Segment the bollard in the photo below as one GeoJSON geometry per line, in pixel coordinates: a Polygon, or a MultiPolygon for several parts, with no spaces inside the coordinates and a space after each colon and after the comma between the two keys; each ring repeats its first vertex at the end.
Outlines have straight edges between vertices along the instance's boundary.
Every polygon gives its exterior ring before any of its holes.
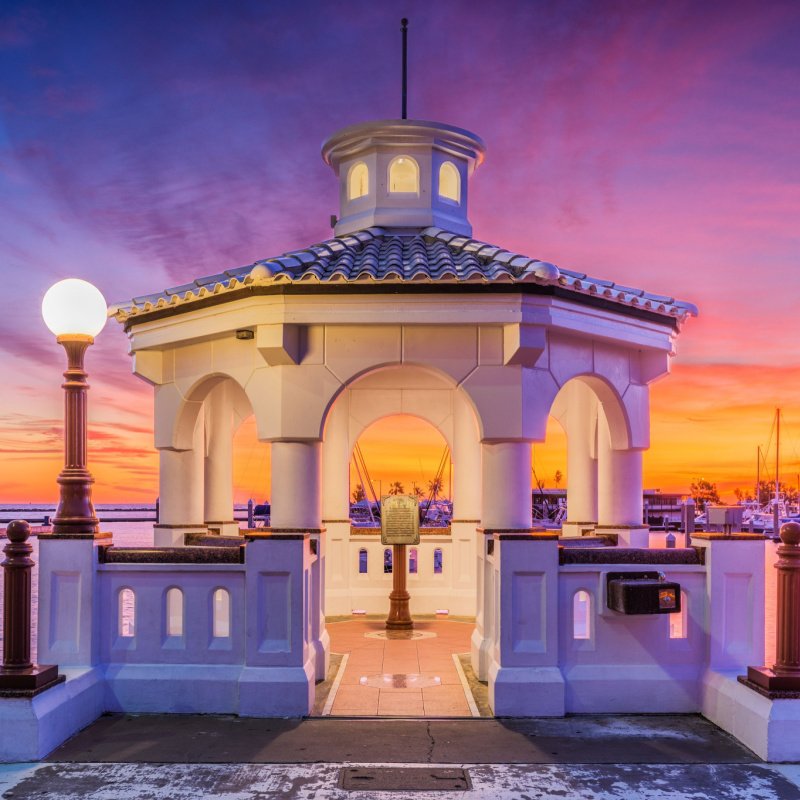
{"type": "Polygon", "coordinates": [[[748,667],[748,681],[770,691],[783,691],[800,692],[800,523],[787,523],[780,527],[781,545],[777,547],[778,560],[775,565],[777,572],[776,645],[776,660],[772,668],[762,667],[748,667]]]}
{"type": "Polygon", "coordinates": [[[30,527],[26,521],[15,520],[8,524],[6,532],[9,542],[4,549],[6,558],[1,565],[4,571],[3,660],[0,670],[0,693],[13,695],[18,692],[27,695],[37,693],[65,679],[59,675],[57,666],[46,666],[34,665],[31,660],[31,576],[34,563],[30,556],[33,549],[29,543],[30,527]]]}
{"type": "Polygon", "coordinates": [[[247,526],[249,530],[255,527],[254,522],[254,504],[252,498],[248,500],[247,507],[247,526]]]}

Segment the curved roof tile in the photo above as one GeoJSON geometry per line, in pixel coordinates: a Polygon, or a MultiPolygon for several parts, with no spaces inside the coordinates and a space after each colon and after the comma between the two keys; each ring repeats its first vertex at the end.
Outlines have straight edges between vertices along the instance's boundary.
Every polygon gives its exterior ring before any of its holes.
{"type": "Polygon", "coordinates": [[[414,234],[399,234],[373,227],[315,244],[309,247],[232,269],[154,294],[140,297],[113,307],[110,313],[123,322],[132,316],[145,314],[159,308],[182,306],[212,294],[222,294],[255,284],[312,282],[318,284],[375,281],[391,283],[521,283],[556,284],[569,293],[602,297],[611,302],[629,307],[633,305],[682,320],[690,315],[697,316],[697,308],[692,304],[592,277],[580,272],[558,268],[553,264],[431,226],[414,234]],[[251,271],[259,264],[267,268],[252,276],[251,271]]]}

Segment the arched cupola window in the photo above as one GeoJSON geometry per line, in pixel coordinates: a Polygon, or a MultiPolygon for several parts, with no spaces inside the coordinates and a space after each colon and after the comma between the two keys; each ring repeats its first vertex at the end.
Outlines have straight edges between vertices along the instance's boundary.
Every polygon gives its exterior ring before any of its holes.
{"type": "Polygon", "coordinates": [[[395,158],[390,162],[389,169],[389,193],[419,194],[419,168],[417,162],[409,156],[403,155],[395,158]]]}
{"type": "Polygon", "coordinates": [[[366,196],[369,192],[369,171],[367,165],[363,162],[359,162],[351,166],[348,177],[348,200],[354,200],[366,196]]]}
{"type": "Polygon", "coordinates": [[[440,197],[453,201],[460,204],[461,190],[461,177],[459,171],[452,162],[446,161],[440,165],[439,169],[438,192],[440,197]]]}

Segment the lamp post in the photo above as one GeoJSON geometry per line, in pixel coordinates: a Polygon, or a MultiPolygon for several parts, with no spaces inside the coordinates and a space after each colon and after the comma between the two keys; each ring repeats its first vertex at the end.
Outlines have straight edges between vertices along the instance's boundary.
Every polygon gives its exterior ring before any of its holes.
{"type": "Polygon", "coordinates": [[[84,369],[85,352],[105,325],[107,314],[106,302],[99,290],[88,282],[78,279],[66,279],[54,284],[45,294],[42,304],[42,313],[45,323],[66,351],[68,364],[64,376],[66,380],[62,386],[65,391],[64,467],[57,480],[60,486],[60,499],[53,523],[53,534],[96,534],[99,530],[99,522],[95,514],[91,499],[91,485],[94,481],[87,467],[87,374],[84,369]]]}

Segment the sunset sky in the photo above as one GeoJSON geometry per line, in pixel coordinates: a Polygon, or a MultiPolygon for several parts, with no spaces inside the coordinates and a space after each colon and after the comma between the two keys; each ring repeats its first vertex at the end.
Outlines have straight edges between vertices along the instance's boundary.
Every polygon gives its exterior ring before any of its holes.
{"type": "MultiPolygon", "coordinates": [[[[800,480],[800,161],[800,5],[796,2],[651,2],[591,0],[252,2],[41,2],[6,0],[0,6],[0,269],[4,283],[0,329],[0,501],[54,501],[61,457],[63,354],[41,321],[40,298],[54,281],[71,275],[93,281],[112,303],[327,239],[329,215],[337,210],[337,181],[318,155],[321,142],[335,130],[355,122],[399,116],[400,17],[410,17],[409,116],[454,124],[481,135],[488,147],[486,160],[471,182],[470,215],[475,237],[576,270],[696,303],[702,314],[682,331],[671,376],[652,387],[652,441],[644,462],[646,487],[681,491],[702,475],[726,491],[753,484],[757,446],[767,446],[776,405],[783,409],[782,471],[794,484],[800,480]]],[[[91,460],[97,502],[153,500],[157,491],[157,460],[152,441],[152,388],[131,376],[126,336],[112,321],[89,352],[91,460]]],[[[363,448],[375,480],[428,481],[445,443],[421,422],[383,422],[365,434],[363,448]]],[[[237,436],[236,499],[267,494],[268,451],[246,423],[237,436]]],[[[549,486],[565,465],[563,436],[555,432],[534,449],[538,474],[549,486]]]]}

